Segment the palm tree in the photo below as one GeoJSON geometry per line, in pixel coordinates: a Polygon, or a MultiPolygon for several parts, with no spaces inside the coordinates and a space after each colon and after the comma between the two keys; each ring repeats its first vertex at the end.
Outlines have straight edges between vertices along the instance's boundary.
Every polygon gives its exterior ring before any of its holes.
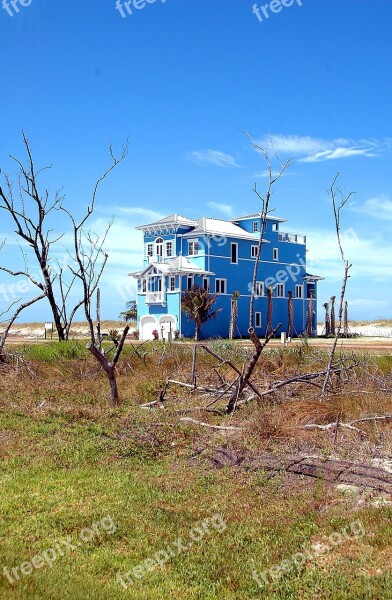
{"type": "Polygon", "coordinates": [[[119,316],[120,318],[124,318],[126,322],[136,322],[137,320],[137,305],[136,300],[132,300],[126,303],[126,311],[122,312],[119,316]]]}
{"type": "Polygon", "coordinates": [[[195,323],[195,341],[198,341],[200,334],[202,324],[212,319],[216,318],[221,309],[212,310],[214,304],[216,300],[216,295],[209,292],[209,288],[205,289],[195,284],[190,290],[187,290],[182,294],[181,305],[182,310],[188,318],[195,323]]]}
{"type": "Polygon", "coordinates": [[[290,339],[293,335],[294,325],[294,313],[293,300],[293,296],[292,291],[289,291],[288,294],[288,336],[290,339]]]}
{"type": "Polygon", "coordinates": [[[326,301],[323,306],[325,310],[325,335],[328,336],[330,335],[331,331],[331,325],[329,311],[329,305],[326,301]]]}
{"type": "Polygon", "coordinates": [[[231,316],[229,330],[229,339],[233,339],[235,332],[238,315],[238,298],[241,294],[237,291],[234,291],[231,300],[231,316]]]}
{"type": "Polygon", "coordinates": [[[308,308],[307,315],[307,319],[306,332],[308,336],[308,337],[312,337],[313,331],[313,323],[314,301],[314,294],[313,290],[310,290],[308,308]]]}
{"type": "Polygon", "coordinates": [[[336,296],[332,296],[330,300],[331,300],[331,307],[330,326],[330,330],[332,335],[335,336],[336,329],[335,328],[335,304],[336,296]]]}
{"type": "Polygon", "coordinates": [[[345,301],[344,310],[344,333],[345,337],[348,337],[349,330],[348,321],[348,303],[349,302],[345,301]]]}
{"type": "Polygon", "coordinates": [[[267,338],[272,332],[272,324],[273,306],[272,302],[273,294],[273,287],[269,286],[267,293],[268,299],[267,320],[266,330],[265,337],[267,338]]]}

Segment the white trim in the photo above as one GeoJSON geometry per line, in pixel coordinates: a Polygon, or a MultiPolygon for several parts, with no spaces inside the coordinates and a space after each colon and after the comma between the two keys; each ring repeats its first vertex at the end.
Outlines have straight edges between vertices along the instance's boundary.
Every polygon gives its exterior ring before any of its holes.
{"type": "Polygon", "coordinates": [[[295,299],[304,299],[304,288],[303,284],[296,284],[295,289],[295,299]],[[300,295],[297,294],[297,289],[299,289],[301,290],[300,295]]]}
{"type": "Polygon", "coordinates": [[[283,283],[276,283],[274,287],[275,293],[275,297],[278,298],[285,298],[285,284],[283,283]],[[281,289],[283,293],[278,295],[278,290],[281,289]]]}
{"type": "Polygon", "coordinates": [[[215,278],[215,293],[218,294],[223,295],[227,295],[227,279],[225,278],[215,278]],[[218,291],[217,289],[217,285],[218,281],[220,282],[224,282],[223,287],[224,291],[218,291]]]}
{"type": "Polygon", "coordinates": [[[199,254],[200,247],[199,246],[199,240],[198,238],[194,238],[196,239],[188,240],[188,252],[187,256],[198,256],[199,254]],[[193,251],[193,252],[191,254],[190,249],[192,245],[193,251]],[[195,249],[196,246],[197,248],[197,252],[194,251],[195,249]]]}

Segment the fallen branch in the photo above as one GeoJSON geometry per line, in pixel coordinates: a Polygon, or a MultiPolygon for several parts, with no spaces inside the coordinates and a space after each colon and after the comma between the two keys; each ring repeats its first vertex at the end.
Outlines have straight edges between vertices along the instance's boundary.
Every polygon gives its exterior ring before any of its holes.
{"type": "Polygon", "coordinates": [[[348,429],[353,430],[361,434],[362,435],[367,435],[367,434],[358,428],[348,423],[344,423],[337,421],[336,422],[327,424],[328,425],[309,424],[304,426],[303,428],[310,430],[315,429],[326,431],[333,430],[337,430],[339,427],[348,429]]]}
{"type": "Polygon", "coordinates": [[[242,429],[241,428],[233,426],[225,426],[211,425],[211,424],[196,420],[190,417],[182,417],[179,421],[192,423],[197,425],[218,430],[224,430],[239,431],[242,429]]]}

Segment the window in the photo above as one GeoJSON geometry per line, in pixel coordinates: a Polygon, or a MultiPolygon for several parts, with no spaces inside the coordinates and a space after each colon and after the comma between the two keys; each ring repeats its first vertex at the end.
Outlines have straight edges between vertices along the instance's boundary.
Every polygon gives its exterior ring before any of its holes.
{"type": "Polygon", "coordinates": [[[188,254],[189,256],[193,256],[198,255],[199,247],[198,240],[188,241],[188,254]]]}
{"type": "Polygon", "coordinates": [[[176,280],[175,276],[170,276],[169,281],[169,288],[171,292],[174,292],[175,290],[175,286],[176,280]]]}
{"type": "Polygon", "coordinates": [[[206,290],[209,288],[209,279],[208,277],[204,277],[203,280],[203,289],[206,290]]]}
{"type": "Polygon", "coordinates": [[[301,285],[296,285],[295,293],[295,297],[298,298],[302,299],[303,297],[303,286],[301,285]]]}
{"type": "Polygon", "coordinates": [[[276,291],[276,297],[284,297],[284,293],[285,289],[283,288],[285,288],[284,284],[277,284],[275,289],[276,291]]]}
{"type": "Polygon", "coordinates": [[[278,260],[279,256],[278,248],[274,248],[273,251],[273,260],[276,261],[278,260]]]}
{"type": "Polygon", "coordinates": [[[226,292],[226,280],[224,279],[216,279],[215,282],[215,293],[225,294],[226,292]]]}
{"type": "Polygon", "coordinates": [[[278,223],[273,223],[272,226],[272,231],[274,232],[278,232],[278,223]]]}
{"type": "Polygon", "coordinates": [[[258,232],[258,221],[253,221],[253,232],[258,232]]]}
{"type": "Polygon", "coordinates": [[[170,240],[169,242],[166,242],[166,256],[168,257],[172,257],[173,255],[173,244],[170,240]]]}
{"type": "Polygon", "coordinates": [[[238,264],[238,244],[236,243],[231,243],[231,263],[234,264],[238,264]]]}
{"type": "Polygon", "coordinates": [[[141,281],[141,285],[142,293],[146,293],[147,289],[147,283],[146,279],[142,279],[141,281]]]}
{"type": "Polygon", "coordinates": [[[258,245],[251,245],[251,256],[252,258],[256,258],[258,255],[258,245]]]}
{"type": "Polygon", "coordinates": [[[158,291],[161,292],[162,292],[162,278],[159,278],[158,281],[158,291]]]}
{"type": "Polygon", "coordinates": [[[192,276],[188,276],[187,279],[187,289],[190,290],[191,290],[194,284],[194,280],[192,276]]]}
{"type": "Polygon", "coordinates": [[[255,312],[255,327],[257,328],[261,328],[261,312],[255,312]]]}
{"type": "Polygon", "coordinates": [[[153,245],[152,243],[148,243],[147,246],[147,255],[148,257],[152,257],[153,255],[153,245]]]}
{"type": "Polygon", "coordinates": [[[255,287],[255,292],[256,296],[263,296],[264,294],[264,282],[258,281],[257,280],[255,287]]]}
{"type": "Polygon", "coordinates": [[[163,255],[163,239],[161,238],[157,238],[155,242],[156,248],[156,253],[158,257],[162,257],[163,255]]]}

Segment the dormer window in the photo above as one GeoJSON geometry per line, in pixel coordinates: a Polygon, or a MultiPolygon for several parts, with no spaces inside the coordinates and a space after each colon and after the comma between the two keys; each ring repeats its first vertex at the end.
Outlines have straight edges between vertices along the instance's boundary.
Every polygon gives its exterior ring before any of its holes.
{"type": "Polygon", "coordinates": [[[163,255],[163,239],[161,238],[157,238],[155,242],[156,248],[156,254],[158,257],[162,257],[163,255]]]}
{"type": "Polygon", "coordinates": [[[258,232],[259,228],[258,227],[258,221],[253,221],[253,232],[258,232]]]}

